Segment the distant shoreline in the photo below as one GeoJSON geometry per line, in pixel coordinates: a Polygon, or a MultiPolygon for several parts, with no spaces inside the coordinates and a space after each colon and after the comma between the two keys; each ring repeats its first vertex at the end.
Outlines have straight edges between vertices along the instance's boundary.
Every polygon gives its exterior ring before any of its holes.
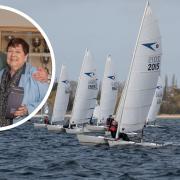
{"type": "Polygon", "coordinates": [[[161,114],[157,116],[157,118],[162,119],[180,119],[180,114],[161,114]]]}

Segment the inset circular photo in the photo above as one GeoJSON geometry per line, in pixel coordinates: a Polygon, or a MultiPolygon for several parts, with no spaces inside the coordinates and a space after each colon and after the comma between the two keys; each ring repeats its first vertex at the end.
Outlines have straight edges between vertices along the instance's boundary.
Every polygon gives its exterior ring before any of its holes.
{"type": "Polygon", "coordinates": [[[53,86],[55,75],[55,60],[53,50],[49,40],[47,36],[40,26],[31,18],[27,15],[15,9],[5,6],[0,6],[0,15],[1,19],[0,24],[0,131],[9,129],[17,126],[25,122],[36,114],[42,107],[46,101],[50,93],[53,86]]]}

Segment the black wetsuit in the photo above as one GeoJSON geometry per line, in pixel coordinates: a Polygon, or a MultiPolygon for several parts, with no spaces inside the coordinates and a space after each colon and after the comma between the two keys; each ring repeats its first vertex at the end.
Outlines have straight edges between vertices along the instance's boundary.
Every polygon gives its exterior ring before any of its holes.
{"type": "Polygon", "coordinates": [[[128,138],[127,134],[123,133],[119,133],[119,138],[124,140],[125,141],[130,141],[129,136],[128,138]]]}

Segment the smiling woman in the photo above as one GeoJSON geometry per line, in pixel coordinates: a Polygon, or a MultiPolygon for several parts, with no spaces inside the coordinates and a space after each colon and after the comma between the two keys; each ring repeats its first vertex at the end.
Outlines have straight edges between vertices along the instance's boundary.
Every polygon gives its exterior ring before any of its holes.
{"type": "Polygon", "coordinates": [[[21,118],[27,115],[33,111],[40,103],[44,97],[48,89],[48,83],[37,81],[33,79],[32,74],[37,70],[28,63],[26,62],[29,51],[29,46],[26,41],[20,38],[14,38],[8,43],[7,48],[7,67],[0,71],[0,78],[1,82],[0,87],[0,125],[1,127],[9,125],[13,123],[13,119],[21,118]],[[15,99],[12,98],[15,93],[15,99]],[[16,103],[13,102],[16,98],[16,103]]]}
{"type": "Polygon", "coordinates": [[[8,43],[7,50],[7,64],[8,64],[10,68],[10,72],[11,76],[13,76],[17,70],[21,68],[21,66],[22,68],[27,59],[27,56],[29,52],[29,46],[23,39],[19,38],[15,38],[13,39],[8,43]]]}

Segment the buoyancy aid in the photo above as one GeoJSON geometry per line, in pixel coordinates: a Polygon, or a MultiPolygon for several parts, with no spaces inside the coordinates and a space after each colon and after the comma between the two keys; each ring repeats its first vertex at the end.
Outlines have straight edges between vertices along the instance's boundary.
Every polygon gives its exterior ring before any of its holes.
{"type": "Polygon", "coordinates": [[[111,124],[110,128],[109,126],[109,131],[115,132],[116,130],[117,132],[117,125],[113,125],[111,124]]]}

